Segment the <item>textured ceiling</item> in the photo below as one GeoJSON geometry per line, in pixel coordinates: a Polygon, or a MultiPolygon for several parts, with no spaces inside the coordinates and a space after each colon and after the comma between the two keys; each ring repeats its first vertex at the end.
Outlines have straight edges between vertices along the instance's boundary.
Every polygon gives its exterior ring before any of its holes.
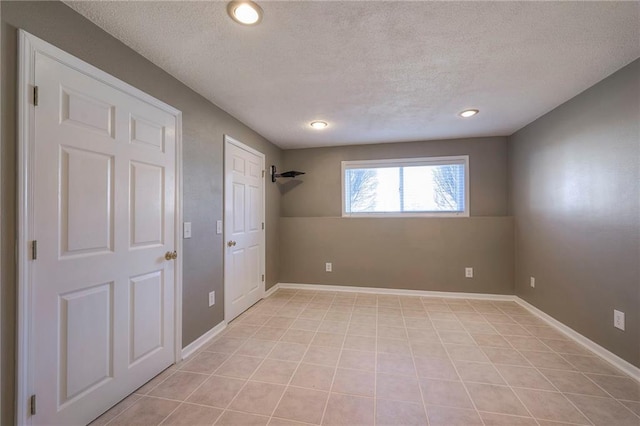
{"type": "Polygon", "coordinates": [[[640,2],[282,2],[258,1],[265,12],[263,22],[254,28],[238,25],[227,16],[225,2],[97,2],[67,2],[71,7],[223,109],[281,147],[286,148],[499,135],[509,135],[640,56],[640,2]],[[481,110],[475,118],[463,120],[456,113],[471,106],[481,110]],[[315,119],[327,120],[331,126],[321,132],[310,128],[308,123],[315,119]]]}

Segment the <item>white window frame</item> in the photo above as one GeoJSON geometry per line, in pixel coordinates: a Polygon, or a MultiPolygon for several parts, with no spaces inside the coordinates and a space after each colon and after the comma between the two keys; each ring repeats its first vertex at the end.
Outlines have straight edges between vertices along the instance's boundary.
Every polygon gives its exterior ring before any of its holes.
{"type": "Polygon", "coordinates": [[[342,161],[341,168],[341,191],[342,217],[347,218],[380,217],[378,218],[423,217],[469,217],[470,206],[469,203],[470,195],[469,178],[470,172],[468,155],[461,156],[452,156],[409,158],[347,161],[342,161]],[[396,167],[401,166],[405,167],[412,166],[445,165],[449,164],[463,164],[465,168],[465,210],[461,212],[390,212],[352,213],[346,212],[345,187],[345,174],[347,169],[396,167]]]}

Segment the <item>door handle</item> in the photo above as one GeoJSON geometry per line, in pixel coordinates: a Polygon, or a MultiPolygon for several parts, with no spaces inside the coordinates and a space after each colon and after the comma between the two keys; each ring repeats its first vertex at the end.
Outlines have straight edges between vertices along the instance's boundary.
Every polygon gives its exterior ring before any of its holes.
{"type": "Polygon", "coordinates": [[[228,247],[232,247],[236,245],[236,242],[231,240],[229,241],[228,241],[227,245],[228,247]]]}
{"type": "Polygon", "coordinates": [[[172,251],[174,252],[166,252],[165,257],[166,260],[168,261],[177,259],[178,255],[176,251],[172,251]]]}

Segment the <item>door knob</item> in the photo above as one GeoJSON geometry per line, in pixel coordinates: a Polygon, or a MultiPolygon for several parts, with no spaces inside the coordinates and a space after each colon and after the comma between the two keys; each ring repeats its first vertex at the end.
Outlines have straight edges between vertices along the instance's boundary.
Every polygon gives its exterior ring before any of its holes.
{"type": "Polygon", "coordinates": [[[231,240],[230,241],[229,240],[227,244],[229,248],[230,247],[237,245],[236,244],[236,242],[231,240]]]}
{"type": "Polygon", "coordinates": [[[173,260],[177,259],[178,256],[176,251],[172,251],[174,252],[166,252],[165,257],[166,261],[173,260]]]}

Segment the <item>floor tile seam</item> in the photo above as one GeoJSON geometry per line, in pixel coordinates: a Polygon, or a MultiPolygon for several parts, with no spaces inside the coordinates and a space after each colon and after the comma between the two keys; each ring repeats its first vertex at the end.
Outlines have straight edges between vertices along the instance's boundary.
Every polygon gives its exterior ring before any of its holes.
{"type": "MultiPolygon", "coordinates": [[[[640,418],[640,414],[638,414],[633,411],[627,406],[622,401],[629,402],[636,402],[640,403],[640,401],[636,401],[620,399],[614,397],[609,393],[605,389],[605,392],[610,396],[604,397],[595,395],[581,394],[574,392],[562,392],[564,396],[569,395],[583,396],[605,400],[612,400],[617,402],[629,412],[636,417],[640,418]]],[[[571,400],[567,396],[567,399],[571,400]]]]}
{"type": "Polygon", "coordinates": [[[154,396],[149,395],[145,395],[139,399],[133,404],[121,413],[120,413],[104,425],[106,426],[118,417],[120,417],[123,413],[127,411],[142,400],[144,398],[155,399],[170,402],[174,402],[178,403],[176,407],[161,420],[158,424],[159,426],[176,411],[185,401],[178,400],[164,397],[154,396]]]}
{"type": "Polygon", "coordinates": [[[267,425],[269,424],[270,418],[270,417],[263,414],[255,413],[244,411],[236,410],[228,408],[224,409],[223,410],[223,411],[213,424],[214,425],[216,425],[224,415],[227,412],[231,412],[231,413],[255,415],[255,416],[264,417],[268,419],[267,421],[267,425]]]}
{"type": "MultiPolygon", "coordinates": [[[[522,357],[530,364],[532,368],[536,370],[538,374],[545,378],[553,388],[569,402],[589,423],[593,425],[593,423],[569,398],[565,397],[557,386],[542,373],[539,368],[535,365],[523,354],[521,350],[515,347],[511,342],[507,340],[507,343],[522,357]]],[[[530,412],[529,408],[521,399],[517,392],[513,391],[513,387],[514,388],[518,389],[522,387],[511,386],[513,392],[525,408],[530,412]]],[[[552,392],[541,389],[530,389],[540,392],[552,392]]],[[[502,378],[506,382],[501,372],[496,367],[496,369],[502,378]]],[[[521,389],[527,389],[526,387],[521,389]]],[[[540,420],[545,420],[544,418],[540,420]]],[[[537,417],[536,420],[537,423],[537,417]]]]}
{"type": "MultiPolygon", "coordinates": [[[[133,403],[128,407],[127,407],[121,412],[116,415],[105,423],[104,426],[108,426],[111,423],[117,418],[130,409],[143,398],[147,396],[143,394],[137,394],[141,396],[133,403]]],[[[119,404],[123,402],[125,400],[118,402],[117,404],[110,408],[110,410],[114,408],[119,404]]],[[[109,411],[108,409],[108,411],[104,413],[100,416],[98,418],[94,419],[94,421],[98,419],[109,411]]]]}
{"type": "MultiPolygon", "coordinates": [[[[420,384],[420,380],[413,350],[410,342],[409,345],[410,354],[411,358],[414,369],[415,375],[417,379],[417,384],[420,395],[420,397],[422,404],[422,409],[424,413],[427,425],[430,425],[430,422],[426,405],[422,388],[420,384]]],[[[432,320],[428,317],[429,322],[430,322],[432,327],[434,327],[432,320]]],[[[406,321],[403,316],[403,321],[406,330],[406,321]]],[[[435,333],[437,337],[440,337],[436,329],[435,333]]],[[[407,336],[408,338],[408,331],[407,336]]]]}
{"type": "MultiPolygon", "coordinates": [[[[593,426],[594,424],[583,411],[578,408],[570,399],[566,398],[557,386],[546,377],[542,372],[539,367],[530,362],[522,352],[524,352],[516,348],[512,345],[513,349],[517,352],[532,365],[532,367],[550,383],[556,391],[558,393],[570,403],[589,423],[589,424],[593,426]]],[[[535,391],[549,392],[550,391],[539,390],[535,391]]],[[[550,419],[540,419],[543,420],[547,420],[556,421],[550,419]]],[[[570,371],[568,370],[559,370],[562,371],[570,371]]],[[[524,406],[528,409],[528,407],[524,406]]],[[[515,392],[518,397],[516,392],[515,392]]]]}
{"type": "MultiPolygon", "coordinates": [[[[253,371],[248,378],[244,379],[245,381],[242,386],[227,405],[225,408],[225,410],[231,409],[230,408],[238,397],[243,391],[251,380],[262,366],[268,358],[278,345],[278,343],[283,342],[282,339],[290,328],[290,327],[304,310],[303,308],[296,316],[288,327],[284,329],[285,331],[278,339],[274,341],[275,343],[271,349],[265,356],[253,371]]],[[[286,391],[286,386],[284,386],[281,396],[282,397],[286,391]]],[[[272,415],[262,415],[269,418],[268,423],[269,423],[272,415]]],[[[289,303],[293,297],[292,295],[288,300],[289,303]]],[[[309,302],[305,302],[305,307],[308,306],[309,302]]],[[[277,408],[277,403],[272,412],[277,408]]],[[[279,308],[282,309],[286,304],[279,308]]],[[[293,379],[293,374],[292,376],[290,379],[293,379]]],[[[262,300],[268,300],[267,298],[262,300]]],[[[308,350],[309,345],[307,345],[308,350]]]]}
{"type": "MultiPolygon", "coordinates": [[[[245,387],[249,380],[247,379],[229,376],[225,376],[216,374],[228,360],[230,360],[251,337],[256,334],[258,330],[251,335],[245,338],[243,343],[238,346],[234,351],[230,353],[226,360],[217,367],[213,372],[209,374],[209,377],[213,377],[213,376],[225,378],[229,378],[237,380],[245,380],[241,388],[231,401],[224,407],[218,407],[224,410],[232,403],[235,398],[245,387]]],[[[190,393],[185,400],[186,401],[205,384],[207,380],[205,380],[190,393]]],[[[256,369],[257,370],[264,363],[265,357],[256,369]]],[[[276,345],[275,344],[269,353],[274,349],[276,345]]],[[[250,358],[256,358],[255,356],[250,358]]]]}
{"type": "Polygon", "coordinates": [[[377,416],[378,412],[377,395],[378,371],[378,344],[379,321],[380,315],[378,311],[380,306],[377,296],[376,298],[376,308],[375,321],[376,329],[374,345],[374,385],[373,392],[374,402],[373,421],[373,425],[376,426],[377,424],[377,416]]]}
{"type": "MultiPolygon", "coordinates": [[[[184,401],[181,401],[168,415],[163,418],[163,420],[158,423],[158,426],[160,426],[175,412],[184,404],[184,401]]],[[[213,425],[218,419],[217,417],[211,424],[213,425]]],[[[219,417],[223,414],[221,413],[219,417]]]]}
{"type": "Polygon", "coordinates": [[[591,374],[622,378],[632,378],[629,376],[612,365],[611,365],[600,356],[594,353],[590,355],[572,354],[562,353],[557,353],[564,361],[568,363],[572,366],[578,371],[586,376],[586,374],[591,374]],[[613,369],[620,374],[609,374],[593,372],[585,371],[580,370],[578,366],[577,366],[566,357],[569,356],[580,356],[588,358],[592,358],[597,359],[613,369]]]}
{"type": "Polygon", "coordinates": [[[479,413],[495,414],[497,415],[513,417],[521,418],[526,419],[531,419],[535,421],[538,423],[535,417],[531,416],[526,416],[515,414],[511,414],[496,412],[491,411],[487,410],[480,410],[479,413]]]}
{"type": "MultiPolygon", "coordinates": [[[[141,395],[146,396],[152,391],[162,384],[163,383],[174,374],[179,370],[176,367],[175,371],[173,371],[169,374],[163,379],[148,390],[147,391],[147,392],[143,394],[138,394],[141,395]]],[[[167,368],[168,369],[178,364],[172,364],[171,366],[167,368]]],[[[167,370],[165,369],[160,373],[159,374],[159,375],[163,373],[167,370]]],[[[145,386],[148,382],[141,386],[141,387],[145,386]]],[[[156,378],[154,376],[154,378],[150,380],[150,381],[156,378]]]]}
{"type": "MultiPolygon", "coordinates": [[[[297,364],[286,385],[284,390],[280,396],[271,413],[269,417],[269,424],[274,416],[276,411],[281,403],[283,398],[291,384],[304,359],[312,346],[309,342],[305,351],[300,359],[297,364]]],[[[326,311],[320,321],[323,321],[329,311],[326,311]]],[[[318,331],[316,330],[313,337],[312,342],[316,338],[318,331]]],[[[332,299],[333,301],[335,298],[335,294],[332,299]]],[[[291,418],[286,420],[292,420],[291,418]]],[[[337,364],[336,367],[337,370],[337,364]]],[[[328,395],[327,398],[328,401],[328,395]]]]}
{"type": "Polygon", "coordinates": [[[212,374],[210,373],[204,373],[196,371],[187,370],[180,368],[178,368],[172,375],[172,376],[176,374],[177,373],[183,373],[201,375],[205,376],[209,376],[212,374]]]}
{"type": "MultiPolygon", "coordinates": [[[[148,391],[150,392],[165,381],[174,374],[176,373],[174,372],[168,376],[163,381],[159,383],[151,389],[148,391]]],[[[141,395],[142,398],[144,396],[156,398],[158,397],[149,396],[148,394],[143,394],[145,395],[141,395]]],[[[533,368],[535,368],[540,374],[540,372],[536,366],[533,366],[533,368]]],[[[376,347],[376,361],[377,359],[377,352],[378,354],[377,348],[377,344],[376,347]]],[[[341,351],[344,350],[344,339],[343,341],[343,345],[341,351]]],[[[309,350],[310,344],[308,344],[307,347],[307,351],[309,350]]],[[[376,336],[375,337],[377,342],[378,337],[376,332],[376,336]]],[[[550,352],[557,352],[552,349],[551,348],[550,352]]],[[[353,311],[351,314],[351,318],[353,315],[353,311]]],[[[535,337],[539,339],[539,337],[537,336],[533,336],[535,337]]],[[[614,377],[621,377],[619,376],[611,376],[614,377]]],[[[299,364],[303,361],[301,360],[298,364],[299,364]]],[[[516,349],[516,351],[520,352],[520,351],[516,349]]],[[[616,400],[618,399],[614,398],[612,399],[616,400]]],[[[585,417],[588,421],[588,419],[585,415],[585,417]]],[[[367,337],[372,337],[370,336],[364,336],[367,337]]],[[[493,324],[489,324],[492,326],[493,326],[493,324]]],[[[415,365],[415,360],[414,362],[414,367],[415,365]]],[[[376,374],[377,372],[377,367],[376,369],[376,374]]],[[[406,326],[405,324],[405,328],[406,330],[406,326]]],[[[365,371],[367,370],[363,370],[361,371],[365,371]]],[[[551,385],[555,387],[553,384],[551,385]]],[[[423,404],[424,406],[424,402],[423,400],[423,404]]],[[[135,403],[131,405],[135,405],[135,403]]],[[[128,410],[130,407],[126,409],[128,410]]],[[[109,421],[113,421],[113,419],[109,421]]],[[[287,328],[290,329],[291,327],[287,328]]],[[[123,412],[126,411],[125,409],[123,412]]],[[[563,393],[561,392],[560,392],[561,394],[563,393]]],[[[376,399],[378,398],[376,397],[375,397],[376,399]]],[[[478,411],[477,408],[476,411],[478,411]]],[[[299,313],[298,316],[300,315],[299,313]]],[[[499,374],[501,375],[500,372],[499,374]]],[[[335,380],[335,375],[334,378],[335,380]]],[[[473,401],[472,398],[471,400],[473,401]]],[[[277,409],[277,404],[276,407],[277,409]]],[[[580,409],[579,411],[581,412],[580,409]]],[[[298,318],[297,316],[296,318],[298,318]]],[[[501,335],[500,333],[499,335],[501,335]]],[[[626,406],[625,408],[627,408],[626,406]]],[[[121,412],[120,414],[122,414],[121,412]]],[[[116,417],[118,417],[117,415],[116,417]]],[[[326,313],[325,314],[326,316],[326,313]]],[[[403,321],[404,323],[404,320],[403,321]]],[[[317,334],[317,331],[316,332],[317,334]]],[[[468,334],[468,331],[467,332],[468,334]]],[[[544,342],[543,343],[544,345],[544,342]]],[[[306,352],[305,353],[306,355],[306,352]]],[[[564,357],[563,358],[564,360],[564,357]]],[[[337,367],[336,368],[337,370],[337,367]]],[[[376,375],[377,377],[377,374],[376,375]]],[[[526,409],[526,406],[525,407],[526,409]]],[[[325,408],[326,410],[326,407],[325,408]]],[[[324,414],[323,415],[324,417],[324,414]]],[[[115,417],[114,418],[115,420],[115,417]]]]}
{"type": "MultiPolygon", "coordinates": [[[[575,392],[557,391],[546,389],[537,388],[524,386],[519,386],[510,384],[506,381],[507,385],[487,382],[482,382],[471,380],[460,380],[466,383],[474,384],[487,385],[491,385],[501,387],[508,387],[512,389],[512,390],[517,389],[545,392],[552,393],[571,394],[585,396],[595,397],[605,399],[612,399],[620,401],[624,401],[617,398],[607,396],[605,397],[588,394],[583,394],[575,392]]],[[[448,381],[450,380],[438,379],[430,379],[433,380],[448,381]]],[[[629,402],[636,402],[638,401],[623,400],[629,402]]],[[[522,368],[528,368],[527,366],[522,368]]],[[[549,381],[552,386],[553,384],[549,381]]],[[[498,371],[499,375],[501,373],[498,371]]]]}
{"type": "Polygon", "coordinates": [[[318,424],[313,423],[305,422],[298,420],[286,419],[288,418],[276,416],[275,415],[271,417],[269,422],[268,425],[270,425],[272,420],[274,419],[279,420],[283,420],[289,422],[295,422],[299,423],[303,425],[314,426],[318,426],[318,424]]]}
{"type": "MultiPolygon", "coordinates": [[[[533,414],[529,408],[515,391],[513,386],[508,382],[500,370],[495,366],[493,362],[490,362],[493,368],[498,374],[503,381],[520,403],[525,409],[531,418],[534,418],[535,422],[540,425],[539,421],[533,416],[533,414]]],[[[542,373],[538,371],[538,375],[542,373]]],[[[512,344],[508,341],[507,342],[508,344],[512,344]]],[[[478,348],[482,351],[480,347],[478,348]]]]}
{"type": "MultiPolygon", "coordinates": [[[[335,380],[340,362],[342,357],[342,354],[344,350],[344,346],[346,341],[347,334],[346,333],[342,340],[342,343],[338,357],[335,370],[334,371],[331,383],[327,397],[321,417],[320,424],[322,424],[324,420],[329,402],[331,396],[331,392],[334,386],[335,380]]],[[[351,323],[351,319],[353,315],[353,309],[349,314],[349,324],[351,323]]],[[[354,307],[357,300],[357,297],[354,301],[354,307]]],[[[375,415],[375,407],[374,409],[374,417],[375,415]]],[[[375,398],[374,403],[375,405],[375,398]]],[[[375,423],[375,416],[374,421],[375,423]]]]}
{"type": "MultiPolygon", "coordinates": [[[[616,397],[602,386],[601,386],[587,374],[583,372],[580,372],[583,376],[612,398],[616,400],[623,401],[637,402],[640,403],[640,397],[638,401],[628,400],[616,397]]],[[[590,373],[595,375],[609,377],[619,378],[621,376],[615,376],[602,374],[590,373]]],[[[633,383],[637,383],[635,380],[631,379],[629,379],[635,382],[633,383]]],[[[636,414],[640,418],[640,414],[633,413],[636,414]]],[[[640,384],[637,384],[639,388],[640,390],[640,384]]],[[[625,404],[625,408],[629,409],[627,408],[625,404]]]]}
{"type": "MultiPolygon", "coordinates": [[[[462,381],[462,385],[477,415],[480,419],[482,424],[486,426],[484,419],[480,415],[479,411],[466,385],[462,381]]],[[[461,376],[456,365],[455,364],[453,359],[451,356],[447,347],[442,341],[438,334],[438,339],[440,340],[440,344],[442,345],[449,360],[455,371],[457,376],[461,379],[461,376]]],[[[423,397],[423,401],[425,405],[425,410],[427,405],[423,397]]]]}
{"type": "MultiPolygon", "coordinates": [[[[115,416],[107,422],[104,426],[108,426],[111,423],[117,418],[119,417],[138,403],[142,398],[147,397],[153,398],[164,399],[160,397],[150,396],[149,393],[159,386],[159,385],[163,383],[176,372],[175,371],[170,374],[163,380],[156,385],[149,389],[146,394],[136,394],[141,396],[133,403],[115,416]]],[[[123,401],[123,400],[114,405],[111,409],[115,407],[123,401]]],[[[131,394],[126,396],[129,397],[131,394]]],[[[134,392],[132,394],[135,394],[135,390],[134,392]]],[[[107,413],[105,412],[103,415],[107,413]]],[[[172,367],[167,367],[170,368],[172,367]]]]}

